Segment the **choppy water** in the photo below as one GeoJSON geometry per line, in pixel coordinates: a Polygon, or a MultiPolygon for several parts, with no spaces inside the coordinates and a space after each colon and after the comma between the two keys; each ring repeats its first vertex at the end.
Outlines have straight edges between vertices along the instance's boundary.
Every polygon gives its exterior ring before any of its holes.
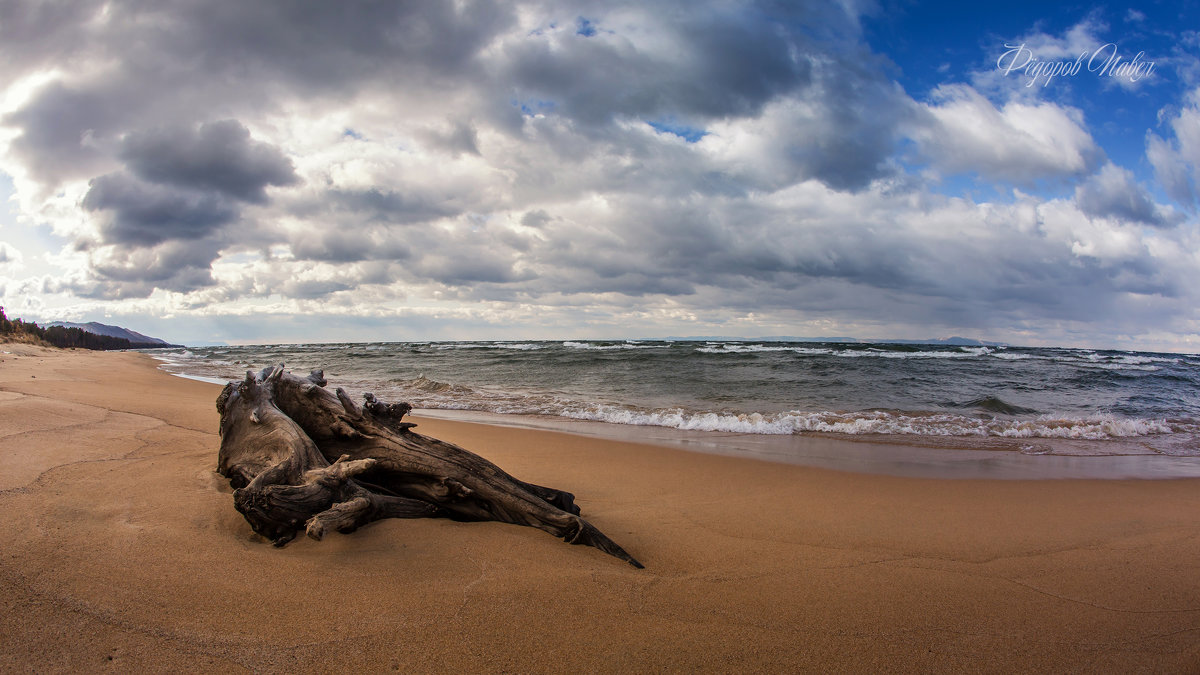
{"type": "Polygon", "coordinates": [[[222,379],[239,379],[246,371],[281,362],[296,373],[322,367],[331,383],[355,392],[371,391],[388,400],[406,400],[418,408],[466,410],[761,435],[834,434],[864,439],[901,436],[912,442],[977,447],[990,439],[1024,439],[1032,442],[1018,448],[1041,453],[1037,438],[1089,441],[1087,454],[1130,454],[1131,443],[1147,453],[1200,457],[1200,355],[1069,349],[890,344],[783,342],[554,341],[550,342],[453,342],[280,345],[199,348],[155,352],[169,371],[222,379]]]}

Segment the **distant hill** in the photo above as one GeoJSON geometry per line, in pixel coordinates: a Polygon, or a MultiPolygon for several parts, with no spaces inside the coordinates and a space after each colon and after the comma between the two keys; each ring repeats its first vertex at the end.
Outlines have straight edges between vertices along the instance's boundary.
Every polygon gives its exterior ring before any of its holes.
{"type": "Polygon", "coordinates": [[[878,342],[900,344],[925,344],[959,346],[1008,346],[1007,343],[990,341],[985,341],[976,339],[954,336],[946,338],[915,340],[868,340],[865,342],[878,342]]]}
{"type": "Polygon", "coordinates": [[[719,336],[709,335],[707,336],[669,336],[665,338],[640,338],[647,340],[700,341],[733,342],[818,342],[841,343],[878,342],[871,340],[863,340],[851,337],[809,337],[787,336],[768,336],[751,338],[740,336],[719,336]]]}
{"type": "Polygon", "coordinates": [[[117,327],[95,323],[83,324],[63,324],[43,326],[17,318],[9,319],[5,313],[4,308],[0,307],[0,342],[15,342],[62,348],[98,350],[111,350],[177,347],[162,340],[117,327]]]}
{"type": "Polygon", "coordinates": [[[76,328],[92,334],[127,340],[136,347],[174,347],[179,345],[173,345],[162,339],[148,336],[122,327],[93,322],[83,323],[61,322],[52,322],[47,324],[48,327],[76,328]]]}
{"type": "Polygon", "coordinates": [[[699,336],[677,337],[672,336],[665,338],[643,338],[647,340],[662,339],[680,341],[762,342],[810,342],[872,344],[918,344],[961,346],[1007,346],[1006,343],[981,340],[956,336],[944,338],[914,339],[863,338],[843,337],[809,337],[787,336],[770,336],[753,338],[724,336],[699,336]]]}

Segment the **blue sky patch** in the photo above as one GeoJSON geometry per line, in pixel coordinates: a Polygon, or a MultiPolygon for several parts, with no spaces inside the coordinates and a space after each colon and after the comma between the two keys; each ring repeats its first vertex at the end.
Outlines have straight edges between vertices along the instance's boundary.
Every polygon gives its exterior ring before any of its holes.
{"type": "Polygon", "coordinates": [[[647,124],[660,133],[668,133],[681,137],[689,143],[695,143],[708,134],[707,130],[671,121],[647,121],[647,124]]]}

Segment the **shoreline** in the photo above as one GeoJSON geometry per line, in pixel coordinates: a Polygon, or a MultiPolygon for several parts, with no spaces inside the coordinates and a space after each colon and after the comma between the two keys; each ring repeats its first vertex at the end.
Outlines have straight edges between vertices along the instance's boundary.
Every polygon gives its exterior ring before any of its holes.
{"type": "Polygon", "coordinates": [[[1200,456],[1200,403],[1192,387],[1199,365],[1187,357],[1095,353],[1090,351],[1023,348],[1023,353],[979,353],[959,348],[930,352],[876,346],[845,351],[828,346],[814,351],[796,344],[761,350],[673,342],[650,345],[609,345],[598,342],[452,343],[368,343],[331,345],[268,345],[172,351],[157,354],[165,370],[225,379],[240,379],[244,371],[283,361],[299,372],[319,368],[349,392],[372,392],[387,400],[404,400],[418,408],[457,409],[703,431],[834,438],[930,447],[1015,450],[1027,454],[1200,456]]]}
{"type": "Polygon", "coordinates": [[[33,351],[0,355],[0,502],[10,524],[0,561],[0,670],[81,671],[282,672],[337,670],[445,672],[587,672],[856,671],[923,672],[1180,672],[1200,663],[1200,480],[948,480],[849,473],[535,429],[498,427],[421,416],[419,431],[483,454],[517,478],[573,491],[585,516],[648,566],[638,571],[587,547],[572,547],[530,527],[440,520],[388,520],[318,542],[302,538],[279,550],[257,537],[233,508],[230,487],[215,474],[218,385],[169,376],[144,354],[33,351]]]}
{"type": "MultiPolygon", "coordinates": [[[[414,420],[426,417],[516,428],[540,429],[611,440],[642,443],[709,454],[725,455],[842,471],[906,477],[1015,480],[1026,479],[1155,479],[1200,478],[1199,438],[1193,434],[1150,435],[1091,440],[1035,436],[1028,437],[812,432],[775,434],[734,431],[686,430],[668,426],[575,419],[567,416],[498,413],[464,409],[415,407],[414,420]]],[[[182,366],[178,360],[148,354],[160,362],[160,370],[179,377],[224,385],[226,379],[175,370],[182,366]]],[[[354,396],[363,391],[380,392],[379,388],[354,381],[332,382],[331,386],[343,385],[354,396]]],[[[382,398],[394,400],[385,390],[382,398]]]]}
{"type": "Polygon", "coordinates": [[[1069,441],[1038,439],[1042,451],[1030,455],[1020,450],[1018,442],[994,443],[992,448],[964,447],[976,439],[946,438],[940,446],[918,444],[921,438],[889,436],[876,439],[825,434],[777,435],[681,430],[667,427],[628,425],[545,417],[440,409],[413,409],[413,420],[434,419],[517,428],[526,428],[740,458],[839,471],[912,478],[1018,480],[1102,479],[1164,480],[1200,477],[1200,457],[1164,455],[1145,451],[1128,454],[1086,454],[1083,450],[1095,443],[1079,443],[1072,449],[1069,441]]]}

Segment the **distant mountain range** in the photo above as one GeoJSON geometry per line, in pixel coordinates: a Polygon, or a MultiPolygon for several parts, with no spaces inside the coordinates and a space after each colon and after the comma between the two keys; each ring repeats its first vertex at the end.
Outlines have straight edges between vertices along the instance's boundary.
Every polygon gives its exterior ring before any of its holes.
{"type": "Polygon", "coordinates": [[[125,339],[137,347],[178,347],[162,339],[148,336],[122,327],[103,324],[96,322],[81,323],[63,322],[46,323],[46,327],[59,326],[66,328],[77,328],[90,333],[116,338],[125,339]]]}
{"type": "Polygon", "coordinates": [[[751,338],[728,336],[692,336],[682,337],[672,336],[664,338],[645,338],[650,339],[684,341],[732,341],[755,342],[807,342],[852,343],[863,344],[868,343],[948,345],[953,346],[1008,346],[1007,343],[981,340],[956,336],[944,338],[914,339],[855,338],[851,337],[808,337],[786,336],[771,336],[751,338]]]}

